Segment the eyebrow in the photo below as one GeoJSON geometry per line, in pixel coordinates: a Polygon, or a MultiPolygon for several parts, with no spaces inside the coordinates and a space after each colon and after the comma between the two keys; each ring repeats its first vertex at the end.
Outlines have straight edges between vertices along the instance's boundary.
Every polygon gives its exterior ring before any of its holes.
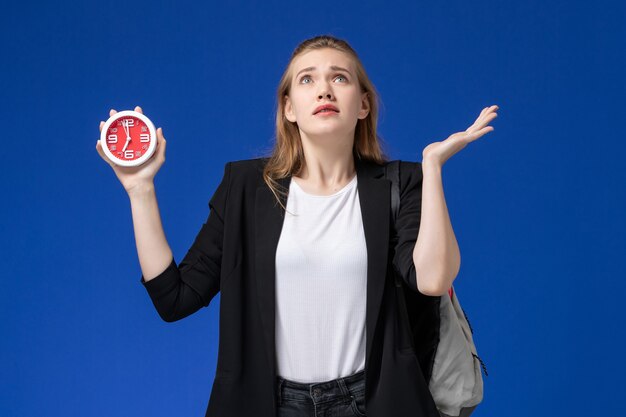
{"type": "MultiPolygon", "coordinates": [[[[349,74],[351,74],[350,71],[342,67],[334,65],[333,64],[330,68],[335,71],[344,71],[349,74]]],[[[313,71],[317,68],[313,66],[310,67],[308,67],[301,70],[296,74],[296,78],[303,72],[313,71]]]]}

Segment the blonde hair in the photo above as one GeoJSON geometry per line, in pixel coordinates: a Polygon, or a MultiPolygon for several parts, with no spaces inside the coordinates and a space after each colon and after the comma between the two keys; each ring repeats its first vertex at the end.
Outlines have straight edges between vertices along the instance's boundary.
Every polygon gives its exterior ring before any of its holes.
{"type": "Polygon", "coordinates": [[[287,195],[287,189],[280,190],[280,184],[275,180],[291,175],[299,175],[303,167],[304,155],[298,125],[289,121],[285,116],[285,96],[289,94],[293,70],[292,65],[294,59],[305,52],[325,48],[332,48],[347,54],[354,60],[356,71],[357,80],[361,88],[361,92],[367,92],[370,110],[368,116],[364,119],[359,119],[356,126],[353,153],[354,158],[373,161],[380,164],[388,161],[388,157],[383,150],[381,144],[382,140],[377,133],[377,125],[379,96],[373,84],[370,80],[357,54],[347,42],[329,35],[320,35],[301,42],[295,49],[279,82],[276,95],[276,129],[274,146],[263,171],[263,178],[281,206],[285,209],[278,194],[287,195]]]}

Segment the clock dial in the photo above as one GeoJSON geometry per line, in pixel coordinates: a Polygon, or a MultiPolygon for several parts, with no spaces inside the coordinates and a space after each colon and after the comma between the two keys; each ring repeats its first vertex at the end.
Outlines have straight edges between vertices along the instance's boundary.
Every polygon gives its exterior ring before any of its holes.
{"type": "Polygon", "coordinates": [[[124,166],[137,166],[142,164],[153,154],[156,147],[156,133],[153,124],[147,117],[140,113],[132,111],[124,111],[116,114],[107,121],[103,129],[101,136],[101,142],[105,153],[110,160],[116,164],[124,166]]]}
{"type": "Polygon", "coordinates": [[[148,126],[138,118],[132,116],[128,116],[117,119],[108,129],[107,134],[106,144],[111,153],[119,159],[126,161],[131,161],[139,158],[147,152],[150,142],[150,135],[148,126]]]}

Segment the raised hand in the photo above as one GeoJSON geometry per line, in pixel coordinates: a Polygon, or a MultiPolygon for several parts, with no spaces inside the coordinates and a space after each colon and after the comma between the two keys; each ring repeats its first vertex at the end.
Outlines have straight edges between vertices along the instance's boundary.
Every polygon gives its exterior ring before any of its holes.
{"type": "Polygon", "coordinates": [[[487,126],[491,121],[497,117],[496,111],[500,108],[496,105],[484,108],[474,123],[465,131],[452,134],[444,141],[432,143],[425,147],[422,153],[423,161],[441,166],[453,155],[460,151],[469,143],[481,137],[485,134],[494,130],[493,126],[487,126]]]}
{"type": "MultiPolygon", "coordinates": [[[[162,128],[159,127],[156,131],[157,135],[157,146],[154,154],[146,162],[139,166],[131,167],[118,166],[108,159],[103,150],[99,140],[96,144],[96,149],[101,158],[110,165],[125,189],[129,193],[143,189],[147,186],[153,186],[154,177],[165,161],[165,155],[166,141],[162,132],[162,128]]],[[[137,105],[133,111],[143,114],[142,108],[137,105]]],[[[109,118],[118,112],[111,108],[109,118]]],[[[99,126],[100,132],[106,122],[101,121],[99,126]]]]}

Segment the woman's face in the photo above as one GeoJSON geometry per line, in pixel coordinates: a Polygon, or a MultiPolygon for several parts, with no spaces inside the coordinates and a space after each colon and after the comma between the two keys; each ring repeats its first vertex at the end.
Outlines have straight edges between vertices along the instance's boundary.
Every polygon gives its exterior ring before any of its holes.
{"type": "Polygon", "coordinates": [[[330,48],[324,48],[307,52],[297,57],[292,63],[292,73],[290,93],[285,98],[285,117],[292,122],[296,122],[301,132],[310,137],[325,135],[354,138],[354,132],[358,119],[364,119],[369,114],[369,103],[367,99],[367,93],[362,93],[357,79],[353,61],[346,53],[330,48]],[[336,107],[339,112],[315,113],[317,106],[330,104],[336,107]]]}

